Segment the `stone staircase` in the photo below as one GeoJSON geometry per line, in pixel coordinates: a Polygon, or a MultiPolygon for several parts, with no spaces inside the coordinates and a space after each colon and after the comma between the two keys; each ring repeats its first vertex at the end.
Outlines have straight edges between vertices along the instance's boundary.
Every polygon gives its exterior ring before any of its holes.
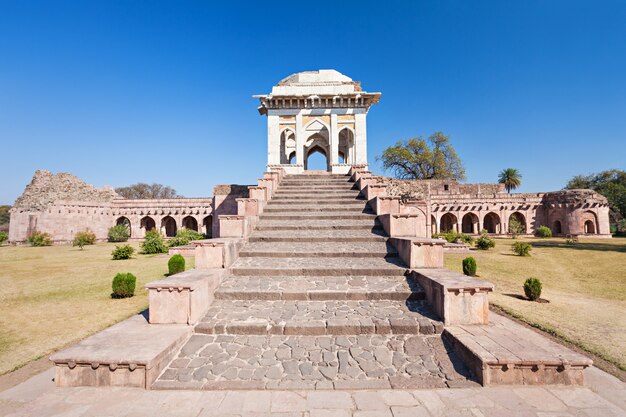
{"type": "Polygon", "coordinates": [[[152,386],[156,389],[306,389],[442,387],[472,384],[466,377],[465,369],[449,346],[444,345],[441,336],[443,325],[426,306],[422,288],[406,276],[407,270],[370,209],[346,176],[328,175],[294,175],[285,177],[264,210],[254,231],[215,293],[215,300],[198,324],[193,335],[152,386]]]}

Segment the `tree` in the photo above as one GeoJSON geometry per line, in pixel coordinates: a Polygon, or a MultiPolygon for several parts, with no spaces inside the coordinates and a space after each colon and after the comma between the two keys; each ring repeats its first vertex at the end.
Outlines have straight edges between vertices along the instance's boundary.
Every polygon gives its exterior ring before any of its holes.
{"type": "Polygon", "coordinates": [[[170,187],[155,183],[151,184],[142,183],[138,183],[125,187],[114,188],[118,194],[127,199],[160,199],[181,198],[182,196],[177,194],[176,190],[170,187]]]}
{"type": "Polygon", "coordinates": [[[402,179],[450,179],[465,180],[465,171],[461,161],[456,152],[443,132],[435,132],[426,140],[419,137],[403,141],[399,141],[393,146],[388,147],[378,159],[382,161],[384,170],[391,170],[395,177],[402,179]]]}
{"type": "Polygon", "coordinates": [[[521,185],[521,180],[522,176],[517,169],[513,168],[508,168],[501,171],[499,175],[499,183],[504,185],[508,193],[517,188],[521,185]]]}
{"type": "Polygon", "coordinates": [[[565,189],[591,189],[606,197],[611,209],[613,220],[615,223],[622,218],[626,218],[626,171],[617,169],[613,169],[585,176],[581,175],[573,177],[566,185],[565,189]]]}
{"type": "Polygon", "coordinates": [[[3,205],[1,206],[0,207],[0,225],[7,224],[9,223],[10,219],[10,215],[9,211],[11,207],[12,206],[7,205],[3,205]]]}

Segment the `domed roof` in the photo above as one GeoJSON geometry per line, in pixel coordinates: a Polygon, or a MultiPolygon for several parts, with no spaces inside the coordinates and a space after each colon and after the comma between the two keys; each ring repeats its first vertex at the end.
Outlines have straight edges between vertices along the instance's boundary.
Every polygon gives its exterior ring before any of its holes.
{"type": "Polygon", "coordinates": [[[354,94],[362,91],[360,83],[354,81],[349,77],[335,70],[329,69],[323,69],[315,71],[306,71],[293,74],[283,79],[276,85],[272,89],[272,96],[306,96],[314,94],[321,95],[331,95],[354,94]]]}

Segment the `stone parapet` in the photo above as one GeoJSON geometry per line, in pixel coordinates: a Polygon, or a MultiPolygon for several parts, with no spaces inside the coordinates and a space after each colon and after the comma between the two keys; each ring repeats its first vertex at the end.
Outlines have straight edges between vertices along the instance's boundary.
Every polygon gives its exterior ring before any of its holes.
{"type": "Polygon", "coordinates": [[[426,299],[430,304],[435,312],[440,316],[446,326],[460,324],[487,324],[489,320],[489,312],[488,293],[493,291],[494,285],[488,282],[469,277],[446,269],[437,269],[415,268],[410,273],[412,278],[416,280],[425,291],[426,299]]]}
{"type": "Polygon", "coordinates": [[[440,239],[412,238],[402,237],[392,237],[389,241],[397,250],[400,258],[406,263],[409,268],[443,268],[444,264],[444,246],[446,242],[440,239]]]}
{"type": "Polygon", "coordinates": [[[217,238],[213,239],[201,240],[191,242],[195,247],[195,265],[197,269],[228,268],[236,259],[240,249],[243,244],[243,239],[235,238],[217,238]]]}
{"type": "Polygon", "coordinates": [[[176,353],[192,334],[192,327],[185,325],[150,325],[142,315],[137,315],[91,336],[72,346],[54,354],[50,358],[56,368],[55,383],[60,387],[95,386],[118,386],[144,388],[149,388],[176,353]]]}
{"type": "Polygon", "coordinates": [[[194,324],[200,319],[214,299],[214,293],[226,271],[222,267],[212,269],[196,269],[176,274],[165,279],[151,282],[145,285],[149,296],[149,320],[151,324],[194,324]]]}
{"type": "Polygon", "coordinates": [[[391,237],[421,237],[425,236],[425,231],[423,231],[424,227],[419,223],[420,216],[416,214],[401,214],[389,214],[379,215],[378,219],[381,223],[386,233],[391,237]]]}

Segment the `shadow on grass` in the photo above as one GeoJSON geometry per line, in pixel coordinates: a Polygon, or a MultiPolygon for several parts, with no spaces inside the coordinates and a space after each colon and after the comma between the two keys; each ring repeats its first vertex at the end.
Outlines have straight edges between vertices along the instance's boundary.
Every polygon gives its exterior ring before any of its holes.
{"type": "Polygon", "coordinates": [[[622,244],[612,244],[580,241],[574,244],[568,244],[564,241],[541,241],[537,242],[531,242],[532,247],[543,248],[567,249],[597,251],[611,251],[623,253],[626,253],[626,243],[622,244]]]}
{"type": "Polygon", "coordinates": [[[529,301],[526,297],[519,294],[504,293],[501,295],[507,296],[509,297],[518,299],[524,301],[529,301]]]}

